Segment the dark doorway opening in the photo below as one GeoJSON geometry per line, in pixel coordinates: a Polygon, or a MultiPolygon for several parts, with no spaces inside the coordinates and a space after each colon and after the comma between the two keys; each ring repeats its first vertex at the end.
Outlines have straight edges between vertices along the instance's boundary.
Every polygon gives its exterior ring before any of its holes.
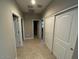
{"type": "Polygon", "coordinates": [[[38,37],[38,21],[34,21],[34,37],[38,37]]]}

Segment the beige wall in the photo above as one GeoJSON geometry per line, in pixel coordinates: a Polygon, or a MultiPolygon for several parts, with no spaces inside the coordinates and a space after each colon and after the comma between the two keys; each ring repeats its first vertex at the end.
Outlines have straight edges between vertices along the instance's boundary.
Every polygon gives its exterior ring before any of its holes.
{"type": "Polygon", "coordinates": [[[24,28],[25,32],[25,39],[32,38],[33,38],[32,32],[33,34],[32,29],[32,21],[35,20],[39,20],[39,15],[37,14],[24,14],[24,26],[25,30],[24,28]]]}
{"type": "Polygon", "coordinates": [[[0,0],[0,59],[15,59],[16,57],[16,44],[14,32],[13,24],[12,11],[13,11],[19,15],[20,15],[20,13],[18,9],[17,8],[17,7],[13,1],[14,0],[0,0]]]}
{"type": "Polygon", "coordinates": [[[48,6],[47,11],[46,9],[43,17],[43,18],[45,22],[45,38],[46,44],[50,50],[51,51],[52,51],[53,37],[53,31],[54,27],[53,29],[54,25],[54,14],[62,10],[74,5],[77,4],[77,0],[53,0],[53,2],[48,6]],[[52,20],[51,18],[52,16],[52,20]],[[49,25],[50,25],[50,26],[49,27],[49,25]],[[52,43],[49,43],[50,42],[52,43]]]}

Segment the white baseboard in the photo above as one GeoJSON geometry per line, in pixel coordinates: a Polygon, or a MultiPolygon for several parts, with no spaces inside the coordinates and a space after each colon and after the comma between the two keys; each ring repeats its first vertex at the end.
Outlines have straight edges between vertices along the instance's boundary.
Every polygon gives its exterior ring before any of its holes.
{"type": "Polygon", "coordinates": [[[34,38],[32,37],[28,37],[30,38],[25,38],[25,40],[32,39],[34,38]]]}

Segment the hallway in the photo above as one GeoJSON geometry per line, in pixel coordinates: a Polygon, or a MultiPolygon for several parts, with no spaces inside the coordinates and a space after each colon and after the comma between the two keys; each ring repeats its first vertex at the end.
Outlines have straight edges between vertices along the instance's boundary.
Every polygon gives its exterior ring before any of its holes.
{"type": "Polygon", "coordinates": [[[36,38],[34,39],[24,41],[24,46],[21,48],[17,48],[17,53],[18,59],[55,59],[53,55],[52,56],[51,51],[50,53],[48,49],[44,44],[44,42],[39,40],[39,39],[36,38]]]}
{"type": "Polygon", "coordinates": [[[78,0],[0,0],[0,59],[78,59],[78,0]]]}

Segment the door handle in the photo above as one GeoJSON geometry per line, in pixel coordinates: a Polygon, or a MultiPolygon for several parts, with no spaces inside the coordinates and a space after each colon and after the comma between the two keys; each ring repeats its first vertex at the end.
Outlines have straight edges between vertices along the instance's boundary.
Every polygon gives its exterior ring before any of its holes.
{"type": "Polygon", "coordinates": [[[71,48],[69,49],[72,51],[75,49],[71,48]]]}

